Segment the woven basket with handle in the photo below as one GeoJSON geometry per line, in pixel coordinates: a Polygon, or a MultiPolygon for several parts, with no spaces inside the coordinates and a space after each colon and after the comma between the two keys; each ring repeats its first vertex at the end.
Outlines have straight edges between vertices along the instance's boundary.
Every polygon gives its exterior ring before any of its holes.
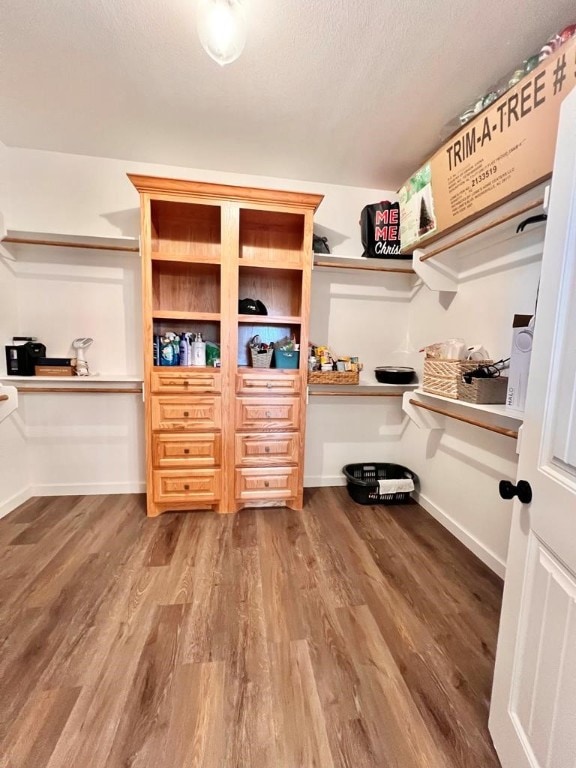
{"type": "Polygon", "coordinates": [[[493,364],[492,360],[471,361],[455,360],[433,359],[425,359],[424,364],[423,390],[431,394],[435,394],[454,399],[458,399],[458,384],[462,379],[462,375],[481,366],[493,364]]]}
{"type": "Polygon", "coordinates": [[[256,335],[250,340],[249,345],[250,354],[251,354],[252,367],[259,368],[270,368],[274,350],[272,346],[266,352],[259,352],[258,349],[260,342],[260,336],[256,335]]]}

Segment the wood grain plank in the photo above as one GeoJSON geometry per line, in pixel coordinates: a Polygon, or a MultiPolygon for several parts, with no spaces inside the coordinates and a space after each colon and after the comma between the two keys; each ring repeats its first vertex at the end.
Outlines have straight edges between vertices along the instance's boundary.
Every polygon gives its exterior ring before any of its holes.
{"type": "Polygon", "coordinates": [[[39,690],[29,700],[15,727],[10,734],[10,738],[0,745],[0,768],[43,768],[47,763],[75,704],[81,688],[62,688],[55,690],[39,690]]]}
{"type": "Polygon", "coordinates": [[[146,518],[143,495],[34,500],[0,521],[0,756],[0,768],[150,768],[269,768],[479,768],[499,768],[486,725],[502,582],[417,505],[369,508],[352,504],[343,488],[308,490],[304,511],[251,509],[229,517],[201,511],[193,515],[169,514],[157,520],[146,518]],[[29,529],[28,543],[10,544],[29,529]]]}
{"type": "Polygon", "coordinates": [[[186,606],[180,605],[158,606],[147,638],[130,685],[130,695],[126,698],[122,718],[116,730],[112,746],[107,758],[107,763],[113,765],[147,765],[143,758],[148,742],[160,738],[163,724],[158,722],[158,713],[169,694],[174,677],[179,638],[186,612],[186,606]]]}
{"type": "Polygon", "coordinates": [[[278,757],[278,765],[294,768],[301,766],[313,766],[317,768],[335,768],[329,744],[323,712],[315,683],[313,671],[306,640],[296,640],[291,642],[269,643],[270,662],[274,700],[276,746],[278,757]]]}
{"type": "Polygon", "coordinates": [[[156,532],[145,558],[145,565],[148,567],[158,567],[167,566],[170,562],[174,554],[177,545],[184,521],[184,516],[181,514],[173,514],[168,517],[165,516],[159,520],[153,522],[156,532]]]}

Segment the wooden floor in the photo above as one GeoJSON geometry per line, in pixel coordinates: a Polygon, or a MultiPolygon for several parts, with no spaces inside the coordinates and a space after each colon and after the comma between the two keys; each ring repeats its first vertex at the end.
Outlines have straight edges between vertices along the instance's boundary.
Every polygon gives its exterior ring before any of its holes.
{"type": "Polygon", "coordinates": [[[490,768],[499,766],[486,729],[502,583],[420,507],[362,507],[350,501],[344,488],[308,490],[304,514],[283,510],[247,510],[233,517],[204,513],[172,514],[146,520],[142,496],[58,497],[31,500],[0,522],[0,768],[490,768]]]}

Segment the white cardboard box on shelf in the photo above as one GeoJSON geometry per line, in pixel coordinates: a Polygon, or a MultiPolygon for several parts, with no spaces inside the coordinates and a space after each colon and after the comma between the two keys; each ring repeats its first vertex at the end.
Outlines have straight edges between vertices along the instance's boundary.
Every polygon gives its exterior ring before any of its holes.
{"type": "Polygon", "coordinates": [[[524,411],[530,364],[533,336],[533,315],[514,315],[512,345],[510,359],[510,366],[508,376],[508,388],[506,402],[507,409],[514,411],[524,411]]]}

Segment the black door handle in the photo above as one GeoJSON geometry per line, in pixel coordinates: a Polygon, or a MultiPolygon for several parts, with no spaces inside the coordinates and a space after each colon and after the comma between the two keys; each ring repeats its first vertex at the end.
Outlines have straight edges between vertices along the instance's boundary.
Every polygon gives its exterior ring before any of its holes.
{"type": "Polygon", "coordinates": [[[505,480],[501,480],[499,484],[499,493],[502,499],[509,500],[516,496],[522,504],[529,504],[532,500],[532,490],[530,485],[527,481],[521,480],[515,485],[509,481],[505,480]]]}

